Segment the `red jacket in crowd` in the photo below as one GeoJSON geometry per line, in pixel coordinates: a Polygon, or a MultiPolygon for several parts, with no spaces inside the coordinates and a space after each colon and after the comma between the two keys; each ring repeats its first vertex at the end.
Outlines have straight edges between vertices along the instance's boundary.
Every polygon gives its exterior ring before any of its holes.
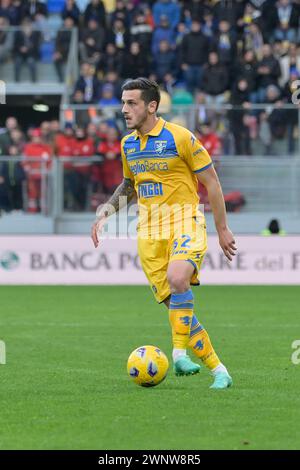
{"type": "MultiPolygon", "coordinates": [[[[56,153],[57,157],[69,157],[73,156],[74,148],[76,140],[74,136],[73,135],[59,134],[58,134],[55,139],[55,145],[56,153]]],[[[65,162],[64,164],[64,168],[68,168],[69,169],[73,167],[72,163],[70,162],[65,162]]]]}
{"type": "Polygon", "coordinates": [[[44,168],[49,168],[51,164],[52,150],[51,146],[43,143],[31,142],[24,146],[24,154],[25,158],[34,158],[35,161],[27,161],[25,160],[24,164],[24,168],[27,174],[32,178],[40,179],[41,177],[42,162],[46,162],[44,168]]]}
{"type": "MultiPolygon", "coordinates": [[[[95,150],[94,141],[90,138],[84,138],[86,139],[78,140],[80,139],[75,139],[75,141],[73,151],[73,156],[76,157],[76,156],[81,157],[91,157],[95,155],[95,150]]],[[[86,164],[83,162],[76,162],[72,165],[76,170],[82,173],[88,173],[90,168],[90,164],[86,164]]]]}

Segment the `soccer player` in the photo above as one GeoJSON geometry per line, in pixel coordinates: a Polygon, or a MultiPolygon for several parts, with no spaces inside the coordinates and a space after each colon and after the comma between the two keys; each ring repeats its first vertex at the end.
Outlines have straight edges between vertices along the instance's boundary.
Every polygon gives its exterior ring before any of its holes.
{"type": "Polygon", "coordinates": [[[92,227],[92,239],[96,248],[99,243],[99,235],[108,217],[125,205],[124,196],[127,196],[127,204],[137,193],[139,208],[138,241],[138,251],[142,266],[157,301],[167,305],[172,332],[173,348],[172,356],[176,375],[195,375],[201,368],[199,364],[193,362],[187,353],[187,348],[191,348],[195,354],[210,370],[215,379],[210,388],[223,389],[232,386],[232,379],[215,352],[207,332],[199,322],[194,312],[194,298],[190,285],[199,285],[198,274],[207,248],[205,219],[199,208],[199,199],[197,191],[198,180],[206,187],[215,222],[221,248],[228,259],[232,260],[236,249],[234,237],[227,224],[224,200],[220,184],[208,152],[189,130],[156,116],[160,100],[159,88],[156,83],[145,78],[126,81],[122,88],[122,110],[128,130],[134,131],[122,138],[121,144],[124,179],[109,200],[97,213],[97,218],[92,227]]]}

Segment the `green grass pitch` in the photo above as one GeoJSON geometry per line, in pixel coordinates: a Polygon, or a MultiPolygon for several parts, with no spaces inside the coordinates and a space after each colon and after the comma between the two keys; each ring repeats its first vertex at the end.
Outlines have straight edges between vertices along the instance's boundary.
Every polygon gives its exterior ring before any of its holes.
{"type": "Polygon", "coordinates": [[[137,347],[146,344],[154,344],[163,349],[170,359],[171,347],[167,311],[156,303],[148,287],[0,287],[0,339],[6,342],[7,364],[0,366],[1,412],[0,449],[198,449],[300,449],[300,365],[292,365],[292,341],[300,338],[299,305],[299,287],[203,287],[194,289],[197,315],[208,331],[217,351],[233,376],[234,387],[225,391],[214,391],[209,389],[212,379],[205,367],[197,376],[176,378],[171,370],[163,383],[153,388],[137,387],[127,376],[126,363],[129,353],[137,347]]]}

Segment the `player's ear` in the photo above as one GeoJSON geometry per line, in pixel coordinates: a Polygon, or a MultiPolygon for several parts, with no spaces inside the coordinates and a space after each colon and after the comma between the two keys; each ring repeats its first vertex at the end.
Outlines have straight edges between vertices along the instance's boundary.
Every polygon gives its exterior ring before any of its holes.
{"type": "Polygon", "coordinates": [[[157,102],[155,101],[151,101],[150,103],[149,101],[148,108],[149,112],[152,114],[156,113],[157,109],[157,102]]]}

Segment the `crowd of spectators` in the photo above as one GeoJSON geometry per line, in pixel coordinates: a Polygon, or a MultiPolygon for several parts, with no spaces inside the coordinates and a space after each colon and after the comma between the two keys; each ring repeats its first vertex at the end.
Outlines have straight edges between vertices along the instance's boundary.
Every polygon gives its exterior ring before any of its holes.
{"type": "Polygon", "coordinates": [[[197,116],[194,130],[203,133],[202,125],[210,127],[216,138],[220,138],[223,153],[252,155],[254,145],[260,154],[281,153],[293,154],[298,136],[298,111],[283,106],[292,103],[292,97],[300,77],[300,1],[284,0],[201,0],[179,1],[164,0],[150,1],[116,0],[114,10],[109,14],[104,15],[104,2],[95,0],[88,5],[82,16],[74,1],[69,0],[62,14],[65,19],[71,13],[80,27],[80,76],[74,87],[71,99],[74,104],[96,105],[100,111],[108,107],[120,105],[122,82],[130,77],[146,76],[155,80],[160,84],[163,95],[162,106],[166,105],[166,118],[177,117],[173,107],[180,104],[195,105],[197,116]],[[213,109],[226,105],[235,107],[231,112],[218,112],[213,109]],[[285,146],[279,145],[276,151],[276,142],[284,141],[285,146]]]}
{"type": "MultiPolygon", "coordinates": [[[[98,154],[103,161],[88,165],[79,161],[64,163],[65,208],[72,210],[92,210],[102,197],[112,192],[121,179],[120,138],[124,131],[116,113],[110,111],[121,104],[121,84],[128,78],[144,76],[154,79],[160,84],[162,95],[161,110],[167,118],[188,126],[199,136],[217,163],[225,154],[248,155],[254,154],[253,147],[259,144],[259,152],[263,154],[276,154],[274,143],[284,141],[286,154],[293,154],[298,136],[298,108],[288,109],[282,105],[291,104],[300,74],[300,0],[148,0],[65,0],[58,15],[50,14],[50,2],[9,0],[0,0],[0,63],[13,58],[16,80],[20,80],[22,65],[27,64],[33,81],[38,80],[36,63],[40,56],[42,44],[48,41],[54,41],[53,62],[59,80],[63,81],[73,27],[78,27],[80,74],[69,96],[73,105],[88,105],[86,110],[71,114],[62,130],[57,122],[44,123],[37,129],[21,130],[19,124],[9,118],[0,136],[0,150],[2,154],[44,158],[46,168],[50,168],[52,158],[67,156],[87,157],[98,154]],[[176,111],[179,105],[193,105],[193,124],[176,111]],[[48,32],[55,15],[57,32],[54,37],[48,32]],[[18,32],[7,31],[8,25],[21,27],[18,32]]],[[[9,210],[22,208],[24,192],[20,190],[26,180],[26,208],[33,212],[40,210],[41,177],[40,166],[31,162],[11,164],[1,162],[0,167],[0,209],[9,210]]]]}
{"type": "Polygon", "coordinates": [[[0,129],[0,209],[7,212],[24,210],[34,214],[43,210],[47,211],[47,188],[51,183],[50,175],[55,158],[61,166],[64,183],[64,209],[68,211],[80,211],[93,210],[113,192],[122,180],[122,167],[120,159],[121,150],[120,145],[120,134],[113,122],[103,122],[98,125],[91,123],[85,128],[67,123],[61,131],[58,120],[48,121],[43,121],[39,128],[31,127],[25,133],[14,116],[6,119],[4,128],[0,129]],[[1,155],[12,157],[22,156],[20,159],[1,159],[1,155]],[[94,162],[89,159],[95,156],[94,162]]]}

